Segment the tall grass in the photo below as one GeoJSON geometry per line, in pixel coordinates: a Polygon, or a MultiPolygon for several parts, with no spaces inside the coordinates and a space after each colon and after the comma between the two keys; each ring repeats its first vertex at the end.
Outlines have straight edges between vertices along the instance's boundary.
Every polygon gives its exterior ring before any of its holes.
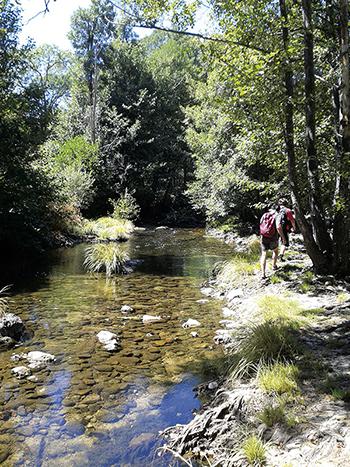
{"type": "Polygon", "coordinates": [[[247,336],[239,342],[235,349],[236,355],[237,353],[241,360],[251,363],[258,363],[262,361],[275,361],[284,358],[293,358],[297,352],[297,346],[295,340],[290,332],[290,328],[281,321],[267,322],[269,321],[258,324],[254,324],[249,328],[247,336]]]}
{"type": "Polygon", "coordinates": [[[91,272],[99,272],[104,271],[107,277],[109,277],[113,274],[126,272],[125,264],[129,258],[127,253],[119,245],[99,243],[87,248],[85,252],[84,266],[91,272]]]}

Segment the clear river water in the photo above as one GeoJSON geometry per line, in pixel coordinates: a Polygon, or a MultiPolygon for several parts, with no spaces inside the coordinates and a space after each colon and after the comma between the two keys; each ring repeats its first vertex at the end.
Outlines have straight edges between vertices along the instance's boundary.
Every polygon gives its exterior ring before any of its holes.
{"type": "Polygon", "coordinates": [[[86,244],[56,251],[50,255],[48,272],[15,289],[10,302],[10,311],[22,317],[32,337],[19,347],[0,353],[1,409],[0,438],[0,461],[3,465],[54,466],[163,466],[171,464],[169,457],[158,455],[162,440],[158,435],[159,431],[171,425],[188,422],[201,403],[193,391],[194,386],[215,378],[224,360],[221,350],[212,340],[221,318],[222,302],[210,298],[205,304],[197,301],[205,298],[200,292],[200,285],[208,276],[215,263],[230,256],[233,248],[218,240],[205,237],[202,229],[149,230],[134,233],[123,246],[132,260],[134,272],[107,280],[104,274],[90,274],[85,271],[83,264],[86,244]],[[11,361],[12,354],[40,350],[56,355],[56,362],[35,373],[37,381],[19,380],[11,375],[11,369],[21,364],[11,361]],[[101,330],[113,331],[121,337],[121,350],[116,352],[106,351],[95,336],[101,330]],[[201,322],[196,339],[190,336],[193,329],[185,329],[181,326],[189,317],[201,322]],[[161,321],[144,325],[141,317],[145,314],[161,316],[161,321]],[[126,314],[120,311],[122,305],[131,305],[136,313],[126,314]]]}

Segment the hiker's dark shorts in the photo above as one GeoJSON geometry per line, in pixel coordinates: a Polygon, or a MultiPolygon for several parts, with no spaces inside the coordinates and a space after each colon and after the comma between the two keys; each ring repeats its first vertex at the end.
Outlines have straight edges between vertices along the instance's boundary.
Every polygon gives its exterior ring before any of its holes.
{"type": "Polygon", "coordinates": [[[277,247],[278,249],[278,238],[271,238],[261,237],[261,245],[262,251],[275,250],[277,247]]]}

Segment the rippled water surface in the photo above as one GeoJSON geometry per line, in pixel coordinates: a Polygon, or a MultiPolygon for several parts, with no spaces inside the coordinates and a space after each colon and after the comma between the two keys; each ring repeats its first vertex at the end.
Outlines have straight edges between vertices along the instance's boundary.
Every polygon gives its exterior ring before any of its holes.
{"type": "Polygon", "coordinates": [[[92,275],[85,272],[83,265],[86,244],[52,254],[50,272],[45,278],[34,281],[12,297],[10,311],[20,315],[34,336],[20,347],[0,354],[1,403],[0,446],[0,460],[4,465],[117,466],[169,465],[169,459],[158,456],[157,448],[162,444],[157,436],[159,431],[170,425],[187,422],[192,416],[192,411],[200,406],[200,401],[194,396],[193,389],[198,383],[211,380],[222,360],[221,352],[213,343],[213,336],[221,316],[222,303],[214,300],[201,304],[196,301],[203,298],[198,288],[216,262],[230,254],[232,248],[217,240],[203,237],[202,230],[165,230],[137,232],[124,246],[134,263],[134,273],[108,280],[101,274],[92,275]],[[40,350],[54,354],[58,360],[46,369],[36,373],[37,381],[18,380],[11,375],[11,368],[19,364],[10,360],[12,353],[40,350]],[[119,352],[106,352],[95,336],[100,330],[110,330],[120,336],[122,346],[119,352]],[[191,338],[191,330],[182,328],[182,323],[190,317],[199,320],[203,326],[197,329],[199,338],[191,338]],[[160,315],[163,321],[146,325],[141,322],[143,314],[160,315]],[[131,315],[122,314],[119,309],[125,304],[132,306],[136,312],[131,315]]]}

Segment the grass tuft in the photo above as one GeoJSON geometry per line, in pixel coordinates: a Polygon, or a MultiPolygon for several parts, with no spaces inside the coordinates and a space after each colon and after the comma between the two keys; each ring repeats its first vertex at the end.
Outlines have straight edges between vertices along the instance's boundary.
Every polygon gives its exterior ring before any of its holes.
{"type": "Polygon", "coordinates": [[[266,451],[263,443],[258,437],[253,435],[246,439],[243,444],[242,448],[247,461],[251,465],[259,466],[264,464],[266,460],[266,451]]]}
{"type": "Polygon", "coordinates": [[[267,405],[263,410],[263,411],[258,414],[258,419],[268,427],[271,427],[278,423],[283,424],[285,424],[286,420],[286,417],[285,408],[283,404],[278,404],[280,405],[267,405]]]}
{"type": "Polygon", "coordinates": [[[290,395],[298,391],[297,379],[299,375],[299,371],[297,367],[291,364],[278,362],[273,364],[265,365],[258,369],[258,383],[261,388],[269,393],[286,394],[290,395]]]}
{"type": "Polygon", "coordinates": [[[346,302],[350,300],[350,294],[348,293],[342,292],[337,295],[337,302],[341,304],[346,302]]]}
{"type": "Polygon", "coordinates": [[[125,264],[129,259],[128,255],[119,245],[98,243],[87,248],[85,254],[84,266],[91,272],[99,272],[104,271],[108,277],[116,273],[125,273],[126,271],[125,264]]]}
{"type": "Polygon", "coordinates": [[[290,332],[290,328],[280,321],[275,321],[273,322],[266,322],[259,324],[252,325],[247,336],[238,344],[236,351],[239,355],[241,359],[251,363],[258,363],[262,361],[268,361],[277,360],[283,357],[286,358],[292,358],[296,353],[296,344],[294,339],[290,332]]]}

